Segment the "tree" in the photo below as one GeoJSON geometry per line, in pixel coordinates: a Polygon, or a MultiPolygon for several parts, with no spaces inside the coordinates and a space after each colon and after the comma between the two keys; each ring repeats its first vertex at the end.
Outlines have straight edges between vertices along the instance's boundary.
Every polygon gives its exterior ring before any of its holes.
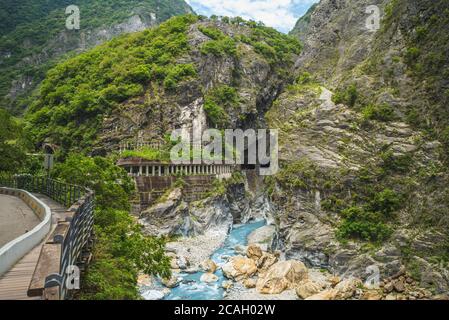
{"type": "Polygon", "coordinates": [[[22,167],[25,161],[26,144],[24,138],[23,132],[19,120],[13,118],[5,109],[0,109],[0,171],[15,172],[22,167]]]}
{"type": "Polygon", "coordinates": [[[134,190],[134,184],[123,169],[115,165],[112,159],[100,157],[89,157],[79,154],[69,154],[65,162],[57,164],[52,172],[53,176],[62,180],[87,187],[95,191],[95,224],[94,228],[97,238],[93,260],[82,285],[81,299],[138,299],[139,295],[136,284],[138,272],[166,277],[170,276],[170,260],[165,254],[165,241],[160,238],[144,236],[140,226],[129,214],[129,200],[134,190]]]}

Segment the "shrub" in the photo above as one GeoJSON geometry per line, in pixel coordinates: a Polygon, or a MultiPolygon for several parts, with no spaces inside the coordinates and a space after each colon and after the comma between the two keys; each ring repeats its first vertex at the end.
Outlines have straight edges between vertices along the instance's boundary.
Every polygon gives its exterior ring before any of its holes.
{"type": "Polygon", "coordinates": [[[420,55],[420,49],[419,49],[415,47],[410,47],[412,48],[408,48],[405,54],[405,58],[407,63],[410,64],[415,63],[418,58],[420,55]]]}
{"type": "Polygon", "coordinates": [[[369,205],[370,210],[382,213],[385,218],[391,218],[393,213],[400,208],[401,202],[401,198],[393,190],[389,189],[384,189],[383,191],[375,194],[373,199],[369,205]]]}
{"type": "Polygon", "coordinates": [[[386,122],[388,121],[392,121],[396,118],[394,110],[390,105],[386,104],[377,105],[373,104],[370,104],[365,107],[364,107],[362,111],[362,115],[364,120],[374,120],[386,122]]]}
{"type": "Polygon", "coordinates": [[[216,88],[211,91],[206,95],[205,100],[204,109],[206,113],[207,117],[209,121],[212,125],[217,127],[222,128],[229,122],[229,118],[228,114],[226,110],[231,109],[235,109],[240,104],[240,99],[236,89],[225,85],[216,88]]]}
{"type": "Polygon", "coordinates": [[[307,72],[303,72],[305,73],[300,74],[297,78],[295,82],[297,84],[303,85],[306,84],[310,83],[312,79],[311,74],[307,72]]]}
{"type": "Polygon", "coordinates": [[[350,107],[354,107],[356,103],[358,98],[358,94],[356,85],[352,84],[347,88],[343,90],[337,90],[333,96],[332,99],[335,104],[345,104],[350,107]]]}
{"type": "Polygon", "coordinates": [[[80,295],[80,299],[138,299],[139,295],[136,286],[138,272],[142,271],[148,274],[166,276],[170,275],[169,266],[169,259],[164,255],[165,243],[161,238],[147,237],[142,234],[141,227],[129,214],[129,200],[134,188],[134,184],[125,171],[115,165],[111,159],[99,157],[90,158],[79,154],[70,154],[64,163],[58,163],[52,172],[53,176],[64,181],[88,187],[95,191],[95,198],[96,206],[94,214],[95,222],[94,228],[97,239],[92,262],[86,274],[80,295]]]}
{"type": "Polygon", "coordinates": [[[218,40],[224,38],[225,36],[219,29],[210,27],[200,26],[197,28],[205,35],[214,40],[218,40]]]}
{"type": "Polygon", "coordinates": [[[167,75],[164,81],[164,87],[168,89],[173,89],[177,86],[178,82],[187,78],[196,76],[197,74],[195,67],[193,64],[178,64],[168,70],[167,75]]]}
{"type": "Polygon", "coordinates": [[[236,56],[237,52],[236,42],[235,40],[227,36],[219,40],[213,40],[206,42],[202,45],[200,49],[201,53],[206,54],[204,55],[211,54],[217,56],[226,56],[224,55],[236,56]]]}
{"type": "Polygon", "coordinates": [[[391,229],[384,221],[381,213],[367,211],[362,207],[354,206],[346,209],[341,212],[343,219],[338,228],[337,235],[340,239],[344,239],[353,238],[367,241],[378,242],[386,240],[391,235],[392,231],[391,229]]]}

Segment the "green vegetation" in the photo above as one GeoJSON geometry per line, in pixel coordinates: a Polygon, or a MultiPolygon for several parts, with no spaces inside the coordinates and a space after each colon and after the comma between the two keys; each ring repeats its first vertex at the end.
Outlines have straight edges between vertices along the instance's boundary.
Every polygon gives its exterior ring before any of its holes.
{"type": "Polygon", "coordinates": [[[201,32],[213,40],[208,41],[203,44],[200,49],[201,52],[206,55],[211,54],[217,56],[227,56],[225,55],[233,56],[237,56],[237,42],[232,38],[224,34],[218,29],[214,27],[199,26],[198,28],[201,32]]]}
{"type": "Polygon", "coordinates": [[[26,158],[25,155],[27,148],[21,122],[10,115],[7,111],[0,108],[0,154],[1,158],[0,165],[0,172],[17,172],[25,163],[26,158]]]}
{"type": "Polygon", "coordinates": [[[30,96],[31,91],[27,90],[13,101],[5,97],[11,87],[11,82],[23,76],[33,80],[31,90],[44,78],[47,71],[55,65],[58,60],[64,58],[64,54],[78,48],[82,33],[102,27],[107,27],[117,24],[138,13],[143,17],[148,16],[150,11],[156,13],[158,21],[162,22],[175,15],[188,13],[191,9],[181,0],[169,0],[165,1],[153,0],[79,0],[75,2],[68,0],[36,1],[32,0],[22,0],[18,1],[6,0],[0,2],[0,55],[8,54],[8,58],[0,60],[0,105],[14,111],[16,113],[21,113],[33,100],[30,96]],[[81,30],[69,31],[65,33],[66,40],[63,45],[59,42],[54,41],[65,28],[66,19],[65,8],[74,4],[80,7],[81,13],[81,30]],[[33,56],[31,63],[21,63],[25,58],[33,56]]]}
{"type": "Polygon", "coordinates": [[[338,227],[337,236],[343,240],[351,238],[374,242],[381,242],[389,238],[393,230],[389,223],[394,222],[396,218],[395,211],[400,208],[401,198],[395,192],[390,189],[385,189],[382,191],[374,194],[368,203],[363,206],[352,206],[345,209],[340,212],[342,221],[338,227]]]}
{"type": "Polygon", "coordinates": [[[52,172],[53,176],[64,181],[88,187],[95,191],[95,233],[97,237],[93,260],[83,281],[80,299],[139,299],[139,295],[136,287],[138,271],[142,271],[147,274],[169,276],[169,259],[164,254],[165,243],[162,239],[144,236],[141,231],[141,227],[129,214],[130,207],[129,200],[134,189],[134,184],[123,169],[118,167],[109,159],[98,157],[91,158],[76,154],[70,154],[65,162],[57,164],[52,172]]]}
{"type": "Polygon", "coordinates": [[[357,101],[359,94],[358,96],[357,88],[355,84],[353,84],[342,90],[337,90],[333,96],[332,99],[335,104],[344,104],[350,107],[354,107],[357,101]]]}
{"type": "Polygon", "coordinates": [[[219,128],[225,128],[229,121],[229,116],[227,110],[235,110],[240,104],[240,99],[237,91],[235,88],[224,85],[216,88],[208,92],[205,97],[204,109],[206,113],[208,120],[212,126],[219,128]]]}
{"type": "Polygon", "coordinates": [[[373,104],[369,104],[369,105],[362,109],[362,116],[365,121],[370,120],[374,120],[386,122],[395,120],[396,116],[395,115],[395,111],[390,105],[386,104],[377,105],[373,104]]]}
{"type": "Polygon", "coordinates": [[[236,56],[237,52],[237,46],[236,48],[237,43],[235,40],[230,37],[226,36],[221,39],[217,40],[213,40],[206,42],[202,45],[200,50],[204,54],[211,54],[217,56],[225,56],[227,55],[232,56],[236,56]]]}
{"type": "Polygon", "coordinates": [[[316,164],[306,158],[302,158],[302,159],[284,164],[279,172],[275,176],[276,182],[287,189],[293,190],[296,189],[311,190],[324,188],[326,189],[335,188],[339,188],[339,182],[336,176],[332,175],[332,173],[321,172],[316,164]]]}
{"type": "MultiPolygon", "coordinates": [[[[249,36],[241,35],[240,37],[240,41],[252,45],[258,53],[267,59],[272,64],[282,65],[291,60],[291,55],[294,54],[299,55],[301,49],[301,45],[297,39],[291,36],[284,35],[273,29],[251,21],[247,22],[238,22],[238,23],[247,25],[253,30],[249,36]]],[[[232,23],[237,23],[237,19],[232,23]]]]}
{"type": "Polygon", "coordinates": [[[42,141],[48,136],[64,150],[88,150],[95,138],[103,117],[120,104],[128,100],[143,94],[145,88],[151,84],[163,85],[170,90],[176,87],[177,83],[196,74],[195,69],[192,64],[176,64],[175,59],[189,51],[186,33],[188,26],[196,21],[197,17],[190,15],[173,18],[156,28],[117,38],[107,43],[58,65],[48,73],[47,77],[43,83],[39,95],[27,113],[28,129],[35,141],[42,141]]]}
{"type": "Polygon", "coordinates": [[[138,150],[127,150],[122,152],[121,157],[125,158],[136,157],[152,161],[169,161],[170,159],[170,153],[165,150],[156,149],[149,147],[144,147],[138,150]]]}
{"type": "Polygon", "coordinates": [[[225,35],[218,29],[214,27],[208,27],[200,25],[198,28],[203,34],[214,40],[219,40],[225,38],[225,35]]]}

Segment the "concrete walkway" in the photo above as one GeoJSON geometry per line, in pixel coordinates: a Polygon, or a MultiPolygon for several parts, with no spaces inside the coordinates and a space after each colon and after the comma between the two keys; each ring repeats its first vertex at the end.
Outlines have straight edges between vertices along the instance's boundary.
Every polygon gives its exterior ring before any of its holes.
{"type": "Polygon", "coordinates": [[[41,222],[34,212],[18,197],[6,195],[0,195],[0,247],[31,230],[41,222]]]}
{"type": "MultiPolygon", "coordinates": [[[[45,239],[20,260],[6,273],[0,277],[0,300],[30,300],[41,299],[36,297],[32,298],[27,296],[27,291],[38,261],[42,246],[47,241],[45,239]]],[[[50,236],[56,225],[56,222],[60,219],[65,219],[65,213],[68,211],[64,207],[48,197],[38,194],[33,194],[39,199],[49,206],[52,212],[52,219],[53,223],[52,228],[48,235],[50,236]]],[[[3,212],[4,204],[8,202],[8,199],[0,198],[0,212],[3,212]]],[[[21,199],[15,198],[18,199],[21,203],[21,199]]],[[[0,224],[1,226],[2,221],[1,219],[0,224]]]]}

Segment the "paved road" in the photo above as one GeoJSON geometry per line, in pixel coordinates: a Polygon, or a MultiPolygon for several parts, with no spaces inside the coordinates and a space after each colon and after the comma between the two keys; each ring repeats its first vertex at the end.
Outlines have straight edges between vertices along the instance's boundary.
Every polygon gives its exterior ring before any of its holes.
{"type": "Polygon", "coordinates": [[[7,195],[0,195],[0,247],[1,247],[12,240],[22,235],[40,223],[39,219],[29,207],[19,198],[7,195]]]}

